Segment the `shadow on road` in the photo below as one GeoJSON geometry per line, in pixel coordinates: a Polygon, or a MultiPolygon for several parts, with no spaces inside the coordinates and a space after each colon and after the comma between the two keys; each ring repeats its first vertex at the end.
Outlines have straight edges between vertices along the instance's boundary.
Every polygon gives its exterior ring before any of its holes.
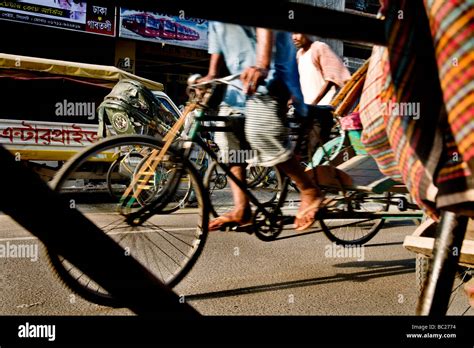
{"type": "Polygon", "coordinates": [[[364,268],[368,269],[387,268],[394,268],[413,269],[414,271],[415,265],[415,258],[410,258],[408,259],[394,260],[372,261],[374,260],[368,261],[356,261],[343,263],[334,265],[334,267],[341,268],[364,268]]]}
{"type": "Polygon", "coordinates": [[[285,232],[290,231],[291,231],[292,234],[290,235],[286,235],[282,237],[277,238],[272,242],[284,240],[292,238],[304,236],[322,232],[322,230],[323,229],[319,228],[315,230],[311,230],[307,232],[297,232],[292,229],[285,230],[285,232]]]}
{"type": "Polygon", "coordinates": [[[401,242],[392,242],[384,243],[368,244],[364,245],[365,248],[370,247],[388,246],[397,245],[403,245],[403,241],[399,241],[401,242]]]}
{"type": "Polygon", "coordinates": [[[199,294],[189,295],[185,296],[189,300],[199,300],[219,298],[259,293],[263,292],[295,288],[318,285],[341,282],[363,282],[371,279],[385,277],[400,275],[414,272],[414,259],[403,259],[405,260],[383,261],[352,262],[336,265],[336,267],[365,267],[367,270],[347,274],[343,273],[338,273],[332,276],[309,279],[292,281],[233,289],[199,294]]]}

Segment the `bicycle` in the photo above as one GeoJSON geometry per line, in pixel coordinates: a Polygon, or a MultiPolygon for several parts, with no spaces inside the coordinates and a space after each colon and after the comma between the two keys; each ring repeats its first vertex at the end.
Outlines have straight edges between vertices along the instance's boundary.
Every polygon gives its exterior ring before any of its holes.
{"type": "MultiPolygon", "coordinates": [[[[210,197],[195,166],[188,159],[193,144],[197,144],[215,162],[219,168],[245,192],[254,207],[251,230],[262,241],[274,241],[281,233],[287,220],[282,213],[289,189],[290,178],[281,176],[282,182],[278,198],[270,202],[261,200],[242,182],[235,177],[226,164],[220,162],[218,156],[198,134],[203,131],[230,131],[229,127],[208,125],[209,121],[236,120],[242,121],[244,116],[217,116],[205,114],[206,100],[212,92],[212,84],[229,83],[235,76],[226,78],[210,81],[203,94],[197,98],[192,96],[185,112],[163,140],[142,136],[123,136],[107,139],[94,145],[71,159],[54,180],[54,190],[67,195],[66,183],[74,178],[76,172],[82,164],[102,158],[102,154],[121,147],[139,147],[146,155],[136,167],[131,182],[122,195],[120,203],[112,207],[105,205],[100,206],[102,215],[95,216],[84,206],[79,207],[102,229],[144,264],[166,284],[174,286],[189,272],[201,253],[208,233],[208,224],[212,206],[210,197]],[[185,176],[190,179],[198,203],[197,207],[173,214],[166,214],[162,211],[180,188],[180,184],[185,176]],[[158,165],[170,173],[165,184],[160,190],[150,195],[143,205],[135,205],[141,194],[154,185],[158,165]],[[194,118],[180,135],[183,141],[173,142],[188,116],[194,118]],[[184,213],[187,219],[179,219],[184,213]]],[[[374,190],[363,187],[352,187],[321,185],[331,199],[332,204],[320,210],[317,217],[324,233],[331,239],[341,244],[363,244],[372,238],[380,229],[386,217],[401,215],[388,211],[387,207],[395,203],[385,197],[373,197],[374,190]],[[341,230],[351,231],[351,236],[341,236],[334,233],[341,230]],[[344,222],[334,225],[334,221],[344,222]]],[[[85,293],[92,302],[114,305],[114,299],[93,284],[72,265],[58,255],[49,254],[60,275],[75,292],[85,293]]],[[[317,112],[329,112],[326,107],[317,107],[317,112]]]]}
{"type": "MultiPolygon", "coordinates": [[[[210,204],[204,204],[202,200],[204,189],[200,176],[194,164],[189,161],[191,146],[184,152],[171,145],[172,140],[166,144],[157,138],[143,135],[123,135],[110,138],[106,138],[73,157],[60,171],[51,184],[55,190],[70,199],[71,206],[83,213],[106,234],[113,238],[125,250],[137,259],[153,274],[168,286],[174,286],[189,272],[202,250],[206,238],[209,214],[207,209],[210,204]],[[97,202],[92,206],[82,203],[69,188],[72,181],[81,176],[81,167],[92,162],[109,161],[111,154],[134,153],[140,154],[136,159],[143,157],[140,162],[130,169],[129,174],[133,171],[132,180],[125,190],[129,188],[136,194],[133,202],[118,207],[108,201],[97,202]],[[187,210],[187,225],[176,228],[171,228],[180,214],[166,214],[165,208],[176,195],[184,176],[188,177],[195,193],[198,204],[197,208],[187,210]],[[137,170],[144,169],[151,154],[160,152],[165,146],[168,154],[176,154],[162,159],[160,166],[168,175],[163,185],[158,185],[156,178],[160,176],[156,165],[146,180],[135,180],[137,170]],[[166,225],[159,224],[163,219],[166,225]],[[147,197],[141,198],[145,192],[147,197]]],[[[69,288],[91,302],[109,306],[120,306],[113,297],[62,256],[49,250],[49,257],[56,272],[69,288]]],[[[184,125],[185,117],[182,116],[172,128],[174,138],[184,125]]]]}
{"type": "MultiPolygon", "coordinates": [[[[131,149],[121,149],[117,159],[112,163],[107,172],[106,177],[107,187],[111,197],[118,201],[132,180],[137,167],[140,167],[142,160],[146,157],[140,149],[133,148],[131,149]]],[[[186,206],[193,199],[192,186],[189,178],[185,178],[181,184],[180,189],[176,192],[175,197],[171,200],[167,206],[162,209],[162,213],[172,213],[186,206]]],[[[143,191],[141,195],[137,197],[137,204],[145,205],[147,200],[152,196],[158,194],[166,184],[168,177],[171,173],[161,166],[157,168],[153,181],[148,189],[143,191]]],[[[226,176],[218,172],[215,166],[211,168],[209,181],[208,185],[211,191],[223,189],[227,184],[226,176]]],[[[206,175],[208,168],[208,160],[205,152],[201,149],[197,149],[195,156],[190,155],[190,160],[194,163],[201,176],[206,175]]],[[[205,139],[212,149],[218,146],[210,139],[205,139]]]]}
{"type": "MultiPolygon", "coordinates": [[[[68,197],[74,207],[82,212],[106,234],[113,238],[123,249],[128,251],[159,279],[169,286],[174,286],[189,272],[202,250],[207,234],[210,200],[206,196],[202,181],[196,168],[189,160],[191,145],[182,150],[171,144],[166,137],[162,141],[155,137],[135,135],[122,135],[100,141],[72,158],[61,170],[51,184],[56,191],[68,197]],[[103,159],[105,154],[119,153],[125,149],[126,153],[136,149],[143,157],[133,171],[132,182],[125,191],[124,196],[128,194],[127,189],[134,193],[133,202],[122,202],[118,205],[100,201],[94,208],[100,207],[100,211],[78,201],[68,188],[68,183],[74,180],[83,165],[103,159]],[[164,209],[175,195],[184,175],[189,176],[199,207],[186,210],[187,221],[185,226],[173,228],[180,214],[165,214],[164,209]],[[153,189],[158,166],[153,166],[153,172],[137,174],[148,169],[153,158],[152,154],[160,153],[165,148],[166,156],[161,157],[159,165],[169,173],[167,184],[162,186],[159,191],[153,189]],[[155,191],[145,199],[139,199],[149,189],[155,191]],[[148,175],[147,179],[136,180],[140,174],[148,175]]],[[[112,296],[85,275],[70,262],[61,256],[50,251],[49,255],[52,265],[65,284],[75,292],[92,302],[109,306],[120,306],[112,296]]],[[[199,144],[213,160],[217,160],[217,156],[201,138],[199,144]]],[[[172,130],[175,137],[184,123],[185,117],[181,117],[172,130]]],[[[187,115],[192,108],[188,108],[187,115]]]]}

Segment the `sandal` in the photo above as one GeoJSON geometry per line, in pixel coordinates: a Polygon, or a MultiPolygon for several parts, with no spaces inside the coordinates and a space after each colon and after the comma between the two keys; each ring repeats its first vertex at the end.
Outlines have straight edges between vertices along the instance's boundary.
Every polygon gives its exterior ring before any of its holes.
{"type": "Polygon", "coordinates": [[[252,219],[251,218],[251,211],[249,208],[244,214],[244,218],[241,220],[236,220],[230,213],[224,214],[216,218],[209,222],[209,226],[208,230],[209,232],[214,231],[225,231],[230,229],[238,231],[239,230],[246,227],[251,226],[252,219]]]}
{"type": "Polygon", "coordinates": [[[297,231],[303,231],[309,228],[313,225],[316,220],[316,217],[319,210],[327,205],[331,200],[329,199],[325,199],[325,195],[323,194],[322,196],[300,212],[297,213],[295,217],[295,221],[299,219],[302,219],[310,213],[312,215],[311,216],[308,222],[294,229],[297,231]]]}

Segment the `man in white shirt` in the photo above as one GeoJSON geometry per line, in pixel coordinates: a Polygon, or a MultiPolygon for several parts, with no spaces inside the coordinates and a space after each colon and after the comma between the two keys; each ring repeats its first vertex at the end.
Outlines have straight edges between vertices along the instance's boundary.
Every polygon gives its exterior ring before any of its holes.
{"type": "Polygon", "coordinates": [[[303,95],[305,104],[312,105],[328,105],[337,91],[337,89],[342,87],[351,77],[350,73],[341,60],[328,45],[322,42],[318,41],[313,42],[309,36],[299,33],[293,33],[292,37],[294,45],[298,48],[297,57],[301,88],[303,95]]]}

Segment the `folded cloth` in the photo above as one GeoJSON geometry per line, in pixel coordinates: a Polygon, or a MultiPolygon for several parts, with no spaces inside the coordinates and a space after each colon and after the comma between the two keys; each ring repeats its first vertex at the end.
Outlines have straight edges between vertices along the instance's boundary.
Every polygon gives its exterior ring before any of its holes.
{"type": "Polygon", "coordinates": [[[341,128],[344,130],[359,130],[363,128],[362,125],[359,112],[353,112],[348,115],[340,118],[341,128]]]}
{"type": "Polygon", "coordinates": [[[363,89],[361,97],[359,110],[363,130],[362,131],[361,141],[368,153],[375,159],[380,171],[385,175],[390,177],[397,181],[402,181],[402,177],[398,167],[398,163],[389,141],[383,116],[383,112],[381,95],[382,89],[382,81],[384,74],[382,63],[382,58],[385,54],[385,62],[388,58],[388,52],[386,48],[379,46],[374,46],[372,52],[369,63],[366,80],[363,89]]]}
{"type": "Polygon", "coordinates": [[[373,48],[379,62],[373,64],[374,74],[370,79],[370,65],[364,89],[367,94],[361,100],[361,116],[364,128],[363,141],[369,153],[373,154],[382,171],[397,180],[399,173],[415,201],[436,221],[439,217],[439,208],[474,216],[474,178],[467,162],[473,159],[472,146],[474,134],[471,129],[474,119],[472,112],[472,64],[466,64],[473,59],[463,57],[472,53],[473,22],[472,17],[472,2],[462,6],[463,2],[454,0],[449,2],[457,5],[447,6],[444,0],[425,0],[426,10],[422,0],[386,0],[386,21],[388,48],[373,48]],[[451,68],[445,68],[452,52],[458,52],[458,68],[462,64],[462,70],[455,74],[451,68]],[[452,82],[461,74],[466,74],[461,78],[462,83],[452,82]],[[461,126],[467,124],[467,133],[461,126]],[[471,113],[466,111],[471,103],[471,113]]]}
{"type": "Polygon", "coordinates": [[[474,173],[474,5],[473,1],[457,0],[425,0],[425,5],[435,49],[435,53],[443,97],[447,112],[447,118],[450,129],[462,157],[469,166],[470,170],[474,173]]]}

